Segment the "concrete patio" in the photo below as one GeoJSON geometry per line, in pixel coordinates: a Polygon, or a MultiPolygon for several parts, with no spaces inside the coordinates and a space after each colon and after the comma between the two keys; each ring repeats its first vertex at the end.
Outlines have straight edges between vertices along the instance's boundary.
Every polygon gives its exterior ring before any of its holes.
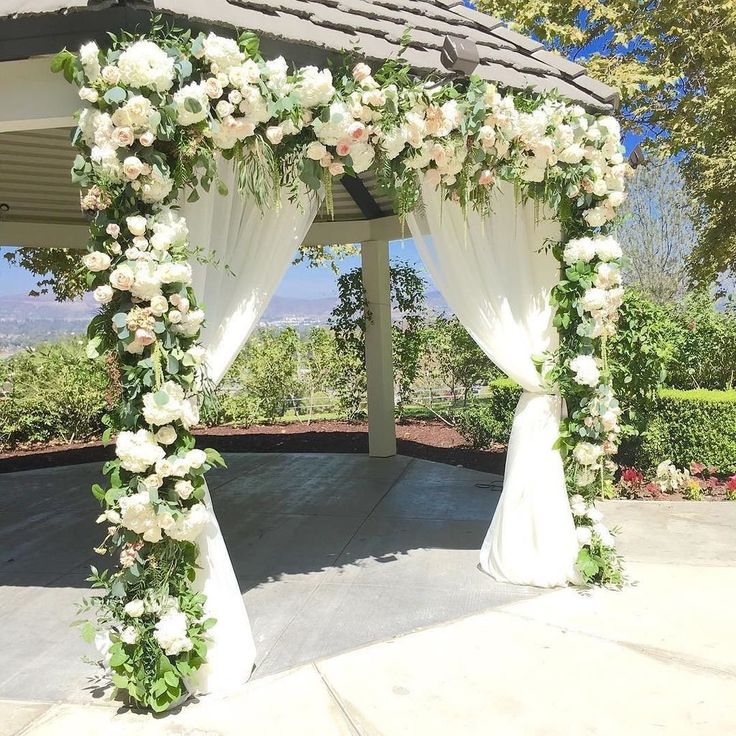
{"type": "Polygon", "coordinates": [[[379,460],[357,455],[251,455],[228,455],[229,470],[211,474],[212,494],[251,618],[259,652],[255,678],[235,697],[191,703],[164,720],[120,712],[94,680],[95,669],[80,659],[91,652],[68,625],[85,590],[84,578],[97,537],[89,485],[97,479],[97,464],[0,475],[0,617],[4,659],[0,683],[0,734],[268,734],[390,736],[394,734],[597,734],[722,734],[736,732],[732,695],[736,681],[736,628],[732,623],[736,586],[736,504],[610,502],[602,506],[610,522],[623,525],[620,546],[635,584],[620,592],[545,591],[499,584],[477,570],[477,553],[500,492],[500,477],[404,457],[379,460]]]}

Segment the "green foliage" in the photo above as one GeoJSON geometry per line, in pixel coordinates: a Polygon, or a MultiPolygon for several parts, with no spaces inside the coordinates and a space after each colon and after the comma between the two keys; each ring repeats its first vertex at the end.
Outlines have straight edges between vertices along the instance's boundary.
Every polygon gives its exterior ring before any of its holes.
{"type": "Polygon", "coordinates": [[[697,388],[722,389],[732,387],[736,382],[736,313],[717,310],[711,293],[707,290],[700,290],[687,295],[683,303],[674,310],[677,329],[671,339],[676,352],[668,364],[668,386],[684,389],[697,388]]]}
{"type": "Polygon", "coordinates": [[[586,53],[588,74],[620,89],[626,129],[650,136],[644,143],[651,153],[663,158],[674,156],[681,160],[688,188],[700,207],[700,238],[691,263],[695,275],[708,284],[715,274],[736,264],[736,172],[736,117],[729,112],[736,108],[736,7],[731,0],[683,0],[679,3],[642,3],[638,0],[514,0],[479,0],[478,8],[511,22],[512,26],[539,39],[549,47],[575,59],[586,53]]]}
{"type": "Polygon", "coordinates": [[[87,291],[87,285],[81,259],[81,252],[77,250],[54,248],[17,248],[2,255],[12,266],[22,268],[38,277],[36,288],[29,293],[32,295],[45,294],[52,291],[58,301],[68,301],[79,297],[87,291]]]}
{"type": "Polygon", "coordinates": [[[81,340],[70,340],[63,342],[39,346],[21,352],[0,363],[0,385],[5,395],[0,394],[0,446],[12,446],[26,442],[43,442],[59,439],[66,442],[85,439],[100,432],[102,419],[107,407],[108,378],[102,366],[88,360],[81,340]]]}
{"type": "Polygon", "coordinates": [[[522,392],[521,388],[510,379],[497,379],[489,387],[489,396],[481,402],[475,403],[456,412],[454,416],[457,428],[460,433],[474,449],[487,449],[494,443],[507,443],[509,438],[516,407],[522,392]]]}
{"type": "Polygon", "coordinates": [[[676,331],[676,326],[671,317],[671,309],[658,305],[631,288],[625,292],[624,302],[619,310],[619,320],[616,334],[610,340],[608,346],[613,385],[620,403],[629,433],[642,428],[640,414],[650,409],[658,388],[664,383],[669,365],[674,355],[673,337],[676,331]]]}

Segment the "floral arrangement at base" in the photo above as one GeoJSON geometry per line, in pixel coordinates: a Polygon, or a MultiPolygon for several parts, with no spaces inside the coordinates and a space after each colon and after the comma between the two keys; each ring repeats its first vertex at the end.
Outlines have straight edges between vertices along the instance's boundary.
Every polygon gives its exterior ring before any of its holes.
{"type": "Polygon", "coordinates": [[[674,497],[690,500],[729,500],[736,501],[736,475],[727,476],[719,472],[718,468],[692,461],[689,468],[678,469],[670,460],[665,460],[658,465],[655,472],[649,475],[632,467],[622,468],[613,490],[616,495],[626,498],[663,500],[674,497]]]}
{"type": "Polygon", "coordinates": [[[502,89],[477,77],[442,81],[417,78],[402,58],[388,60],[375,70],[355,58],[340,69],[291,68],[283,58],[263,59],[253,33],[231,38],[166,29],[155,18],[147,35],[113,37],[108,49],[87,42],[77,54],[64,50],[51,66],[77,87],[84,103],[72,141],[79,151],[71,175],[81,188],[81,207],[90,220],[90,237],[84,265],[100,311],[89,327],[89,356],[104,356],[117,391],[107,434],[117,433],[116,458],[105,466],[108,487],[94,486],[107,536],[97,549],[118,561],[112,571],[93,571],[91,582],[102,593],[87,602],[94,619],[85,625],[85,634],[101,643],[115,685],[136,703],[162,712],[180,699],[193,672],[206,660],[208,630],[217,623],[205,615],[205,598],[192,587],[198,566],[197,538],[207,521],[205,472],[223,462],[216,452],[197,449],[191,431],[203,392],[204,352],[197,342],[205,317],[193,289],[187,224],[176,208],[184,195],[194,202],[202,190],[227,190],[216,174],[219,157],[233,161],[240,191],[265,207],[275,206],[284,188],[297,198],[300,188],[323,193],[329,211],[333,177],[373,170],[402,217],[420,205],[422,182],[427,182],[461,205],[489,215],[498,182],[513,181],[521,199],[533,199],[555,211],[567,240],[552,247],[565,272],[553,296],[561,347],[551,374],[568,406],[559,449],[564,454],[581,546],[579,568],[584,580],[611,584],[621,581],[613,537],[595,513],[594,499],[611,474],[618,437],[618,406],[610,386],[605,340],[614,330],[620,301],[620,247],[606,234],[623,199],[626,165],[617,121],[608,115],[596,116],[556,95],[502,89]]]}

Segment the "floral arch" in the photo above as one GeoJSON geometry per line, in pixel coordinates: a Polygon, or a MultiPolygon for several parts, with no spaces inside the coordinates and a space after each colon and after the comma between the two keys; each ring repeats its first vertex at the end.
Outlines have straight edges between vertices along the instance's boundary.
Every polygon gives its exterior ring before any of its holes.
{"type": "Polygon", "coordinates": [[[118,557],[113,571],[93,571],[91,581],[102,593],[88,602],[95,622],[85,624],[85,635],[102,641],[114,685],[140,704],[162,712],[180,699],[207,665],[210,630],[218,625],[197,582],[200,542],[212,513],[204,474],[223,462],[216,451],[197,449],[191,429],[197,422],[206,360],[199,339],[205,316],[193,287],[189,227],[178,206],[212,187],[225,194],[220,158],[233,162],[235,187],[265,210],[287,201],[303,206],[322,198],[329,211],[333,177],[374,169],[383,187],[392,193],[397,213],[411,223],[424,214],[427,197],[446,203],[437,224],[454,208],[470,228],[494,217],[497,190],[513,186],[518,206],[528,201],[553,213],[564,236],[542,244],[559,265],[559,279],[549,295],[559,342],[547,355],[536,355],[539,390],[563,396],[568,413],[556,430],[576,532],[577,582],[618,583],[622,576],[612,534],[602,523],[593,501],[611,473],[619,435],[618,406],[610,385],[605,339],[614,332],[620,298],[620,246],[606,233],[624,196],[626,170],[616,119],[593,115],[555,95],[500,89],[478,78],[438,81],[415,78],[400,57],[373,70],[354,58],[338,69],[290,68],[283,58],[263,60],[253,33],[234,39],[155,29],[148,37],[121,36],[105,50],[89,42],[76,54],[64,50],[54,60],[53,69],[75,84],[84,103],[72,141],[79,151],[71,174],[82,189],[81,205],[89,217],[90,239],[84,263],[100,312],[89,327],[90,355],[106,359],[118,393],[106,434],[116,433],[116,458],[106,464],[107,487],[93,486],[107,535],[96,551],[118,557]]]}

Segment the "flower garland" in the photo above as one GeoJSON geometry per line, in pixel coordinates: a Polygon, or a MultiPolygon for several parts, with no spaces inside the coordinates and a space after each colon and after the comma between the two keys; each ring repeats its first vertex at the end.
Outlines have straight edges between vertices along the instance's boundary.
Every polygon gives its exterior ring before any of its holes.
{"type": "Polygon", "coordinates": [[[389,60],[374,72],[361,62],[335,72],[310,66],[291,71],[283,58],[263,60],[253,33],[235,39],[163,29],[155,24],[146,39],[125,34],[104,51],[88,42],[75,54],[63,50],[52,62],[89,105],[80,112],[73,141],[79,151],[71,176],[82,187],[81,207],[90,218],[90,241],[84,264],[101,311],[89,327],[90,356],[105,355],[119,395],[105,436],[117,431],[116,458],[104,466],[109,488],[93,487],[108,535],[97,551],[118,555],[119,565],[114,571],[93,572],[91,581],[103,594],[88,601],[97,622],[85,624],[85,635],[101,641],[114,684],[137,703],[161,712],[184,695],[189,677],[206,659],[207,631],[216,621],[204,618],[204,596],[193,590],[198,552],[196,540],[207,519],[204,473],[223,462],[215,451],[196,449],[192,433],[202,392],[203,352],[197,341],[205,318],[192,287],[187,224],[175,208],[185,190],[193,202],[200,188],[226,190],[217,177],[216,155],[234,161],[241,191],[266,206],[274,205],[282,189],[324,191],[330,207],[332,177],[375,169],[381,185],[393,193],[396,211],[402,217],[419,205],[422,180],[461,204],[489,214],[497,181],[514,181],[523,197],[541,201],[555,210],[569,240],[553,247],[565,274],[553,294],[561,346],[551,375],[568,403],[560,444],[566,463],[581,549],[578,567],[583,579],[617,583],[621,576],[612,535],[602,523],[593,501],[611,470],[618,437],[618,407],[610,386],[604,340],[613,332],[620,300],[620,248],[605,232],[624,196],[626,171],[617,122],[609,116],[596,117],[554,95],[502,90],[477,78],[438,83],[414,78],[403,59],[389,60]]]}

